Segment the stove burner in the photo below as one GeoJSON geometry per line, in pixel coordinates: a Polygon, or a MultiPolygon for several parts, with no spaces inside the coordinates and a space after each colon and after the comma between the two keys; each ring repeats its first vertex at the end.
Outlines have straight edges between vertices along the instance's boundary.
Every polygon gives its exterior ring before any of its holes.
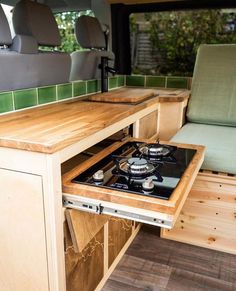
{"type": "Polygon", "coordinates": [[[135,180],[144,179],[148,177],[153,176],[156,178],[156,181],[162,181],[163,179],[158,171],[158,169],[161,165],[162,164],[158,164],[154,165],[153,163],[149,163],[146,159],[137,157],[126,158],[121,156],[116,156],[112,158],[116,159],[115,160],[116,167],[112,172],[117,175],[125,176],[128,180],[129,182],[135,180]]]}
{"type": "Polygon", "coordinates": [[[145,175],[153,172],[155,168],[153,165],[148,163],[147,160],[134,157],[123,161],[121,160],[119,164],[119,168],[123,171],[128,174],[135,175],[145,175]]]}
{"type": "Polygon", "coordinates": [[[166,145],[162,145],[158,143],[153,143],[151,144],[145,144],[140,146],[139,149],[140,153],[144,155],[144,156],[157,157],[165,157],[170,155],[175,149],[176,148],[166,145]]]}

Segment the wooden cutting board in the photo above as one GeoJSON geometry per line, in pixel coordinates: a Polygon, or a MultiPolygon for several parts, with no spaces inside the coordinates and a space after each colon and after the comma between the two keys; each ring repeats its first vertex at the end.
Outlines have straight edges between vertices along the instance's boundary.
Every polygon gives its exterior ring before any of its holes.
{"type": "Polygon", "coordinates": [[[124,103],[139,103],[147,99],[155,96],[156,95],[155,90],[150,89],[136,88],[122,88],[116,90],[103,93],[96,94],[91,96],[89,96],[88,100],[99,102],[124,103]]]}

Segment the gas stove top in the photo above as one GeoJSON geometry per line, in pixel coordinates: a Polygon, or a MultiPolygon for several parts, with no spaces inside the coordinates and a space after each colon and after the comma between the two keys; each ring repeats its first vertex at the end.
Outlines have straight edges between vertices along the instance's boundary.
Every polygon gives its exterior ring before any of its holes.
{"type": "Polygon", "coordinates": [[[72,183],[76,183],[90,185],[95,187],[99,187],[121,191],[168,200],[180,181],[181,177],[191,161],[196,151],[195,149],[182,148],[158,143],[147,143],[131,141],[122,145],[118,148],[80,174],[72,180],[72,183]]]}

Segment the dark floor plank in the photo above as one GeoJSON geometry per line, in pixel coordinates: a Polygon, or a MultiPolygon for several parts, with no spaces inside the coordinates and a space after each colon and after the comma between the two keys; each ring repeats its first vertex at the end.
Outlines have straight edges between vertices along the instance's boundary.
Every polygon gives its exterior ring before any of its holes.
{"type": "MultiPolygon", "coordinates": [[[[129,285],[138,288],[142,290],[147,290],[160,291],[164,290],[169,280],[169,277],[171,273],[171,267],[163,265],[150,261],[145,260],[127,255],[125,255],[121,261],[113,273],[112,272],[111,280],[129,285]]],[[[107,290],[112,290],[111,288],[107,290]]]]}
{"type": "Polygon", "coordinates": [[[143,288],[139,288],[134,286],[131,286],[129,285],[115,280],[109,279],[106,283],[102,290],[103,291],[134,291],[141,291],[145,290],[143,288]]]}
{"type": "Polygon", "coordinates": [[[234,283],[236,282],[236,256],[229,254],[181,243],[160,238],[158,228],[145,225],[128,250],[127,254],[158,263],[164,264],[175,268],[182,269],[187,271],[190,270],[195,273],[200,274],[234,283]]]}
{"type": "Polygon", "coordinates": [[[200,275],[192,272],[178,269],[173,269],[170,277],[169,281],[165,290],[168,291],[235,291],[236,289],[236,285],[233,284],[225,281],[207,276],[200,275]]]}

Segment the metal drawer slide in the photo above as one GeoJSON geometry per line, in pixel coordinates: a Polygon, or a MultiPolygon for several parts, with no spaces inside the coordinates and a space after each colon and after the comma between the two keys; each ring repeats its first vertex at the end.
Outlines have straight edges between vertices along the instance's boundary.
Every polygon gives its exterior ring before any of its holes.
{"type": "Polygon", "coordinates": [[[144,211],[137,208],[120,206],[119,204],[113,204],[115,203],[97,201],[93,199],[88,198],[70,194],[65,194],[64,192],[63,197],[63,206],[66,208],[70,208],[92,213],[97,214],[105,214],[132,220],[161,227],[167,228],[169,229],[173,227],[173,217],[162,213],[150,211],[144,211]]]}

